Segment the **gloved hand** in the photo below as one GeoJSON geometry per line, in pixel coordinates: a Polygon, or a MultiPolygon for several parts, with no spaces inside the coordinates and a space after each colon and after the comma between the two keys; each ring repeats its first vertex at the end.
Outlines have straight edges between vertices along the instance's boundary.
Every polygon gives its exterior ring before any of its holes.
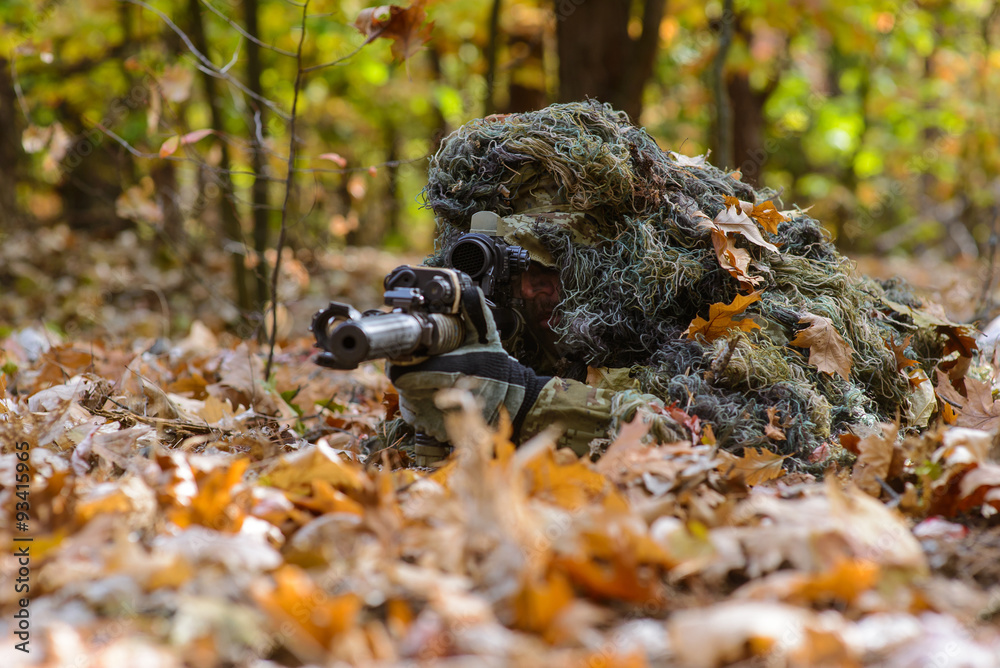
{"type": "Polygon", "coordinates": [[[387,374],[398,391],[400,411],[405,421],[416,429],[442,442],[448,440],[442,412],[434,403],[434,396],[442,389],[456,387],[470,391],[480,403],[484,418],[489,424],[496,424],[502,407],[506,409],[513,422],[513,439],[518,442],[524,418],[550,377],[539,376],[531,369],[521,364],[503,349],[492,314],[481,291],[476,288],[485,319],[486,334],[484,343],[480,343],[480,337],[469,314],[463,306],[463,317],[466,328],[465,345],[453,351],[432,357],[413,365],[387,364],[387,374]]]}

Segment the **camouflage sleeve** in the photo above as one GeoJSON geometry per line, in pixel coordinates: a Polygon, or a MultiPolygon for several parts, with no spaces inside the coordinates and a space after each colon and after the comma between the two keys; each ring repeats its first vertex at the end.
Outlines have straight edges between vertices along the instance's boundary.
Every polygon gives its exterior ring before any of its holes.
{"type": "Polygon", "coordinates": [[[690,439],[685,429],[662,411],[664,403],[655,396],[642,393],[626,384],[617,370],[608,370],[607,380],[614,378],[615,382],[591,385],[577,381],[553,377],[542,389],[536,401],[525,418],[522,429],[522,442],[554,423],[565,429],[557,443],[557,447],[568,447],[580,456],[601,454],[618,433],[622,425],[631,421],[639,412],[642,419],[650,423],[649,440],[659,442],[667,442],[690,439]]]}
{"type": "Polygon", "coordinates": [[[590,443],[596,439],[606,439],[612,419],[612,403],[614,391],[599,389],[581,382],[554,377],[542,388],[536,401],[525,418],[522,428],[522,442],[553,424],[558,424],[565,430],[557,443],[557,447],[568,447],[580,456],[590,454],[590,443]]]}

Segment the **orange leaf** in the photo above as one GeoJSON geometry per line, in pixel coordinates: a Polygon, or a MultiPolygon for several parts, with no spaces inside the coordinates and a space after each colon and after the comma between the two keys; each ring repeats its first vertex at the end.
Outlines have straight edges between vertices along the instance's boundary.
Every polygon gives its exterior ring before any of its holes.
{"type": "Polygon", "coordinates": [[[756,205],[748,215],[754,220],[763,228],[772,234],[776,234],[778,226],[781,222],[787,222],[787,218],[780,212],[776,208],[772,202],[768,200],[759,205],[756,205]]]}
{"type": "Polygon", "coordinates": [[[252,596],[256,602],[271,618],[277,627],[288,630],[288,642],[298,645],[297,649],[305,649],[312,658],[322,656],[324,650],[329,649],[337,636],[353,628],[363,603],[355,593],[332,595],[322,588],[303,570],[298,567],[286,564],[273,573],[274,587],[269,589],[265,586],[255,585],[251,591],[252,596]]]}
{"type": "Polygon", "coordinates": [[[757,288],[762,279],[749,275],[748,270],[752,259],[747,249],[737,248],[734,244],[734,240],[723,232],[713,228],[711,232],[712,240],[720,266],[739,282],[740,289],[751,291],[757,288]]]}
{"type": "Polygon", "coordinates": [[[530,582],[525,584],[514,599],[514,626],[520,629],[537,633],[545,633],[557,616],[574,598],[573,589],[567,577],[561,571],[553,571],[548,577],[536,582],[530,582]]]}
{"type": "Polygon", "coordinates": [[[749,216],[744,211],[741,203],[737,201],[738,206],[730,205],[722,209],[712,222],[714,228],[726,233],[739,234],[752,243],[777,253],[778,248],[763,238],[760,231],[749,216]]]}
{"type": "Polygon", "coordinates": [[[742,477],[746,484],[752,486],[783,476],[785,472],[782,467],[782,463],[788,456],[782,456],[765,449],[761,450],[754,448],[743,448],[743,458],[732,455],[727,459],[733,466],[730,477],[742,477]]]}
{"type": "Polygon", "coordinates": [[[799,319],[799,323],[809,323],[809,327],[799,332],[789,345],[810,348],[809,362],[819,370],[826,373],[840,375],[844,380],[848,380],[852,364],[852,350],[836,330],[831,320],[825,317],[808,313],[799,319]]]}
{"type": "Polygon", "coordinates": [[[169,156],[176,152],[180,145],[180,136],[172,136],[165,141],[161,146],[159,150],[159,157],[164,158],[169,156]]]}
{"type": "Polygon", "coordinates": [[[856,435],[849,433],[844,433],[839,436],[840,445],[850,452],[856,455],[860,453],[858,447],[861,439],[856,435]]]}
{"type": "Polygon", "coordinates": [[[760,325],[748,318],[733,321],[733,316],[742,313],[748,305],[757,301],[761,298],[761,292],[756,292],[749,295],[737,295],[730,304],[716,303],[709,306],[709,318],[705,320],[699,316],[694,319],[684,333],[687,338],[694,339],[696,335],[701,335],[708,341],[712,341],[724,335],[731,329],[736,328],[746,332],[759,329],[760,325]]]}
{"type": "Polygon", "coordinates": [[[769,424],[765,426],[765,435],[774,440],[779,441],[786,441],[786,436],[781,427],[785,425],[778,424],[777,415],[777,407],[771,407],[766,410],[769,420],[769,424]]]}
{"type": "Polygon", "coordinates": [[[840,558],[829,571],[808,577],[795,586],[794,598],[801,598],[808,602],[828,603],[832,601],[839,601],[850,604],[859,596],[873,587],[879,582],[880,565],[872,561],[840,558]]]}
{"type": "Polygon", "coordinates": [[[365,9],[360,11],[353,26],[367,37],[368,42],[378,38],[390,39],[394,42],[391,49],[394,58],[398,61],[404,61],[414,54],[420,47],[430,39],[430,33],[434,22],[426,23],[426,13],[423,8],[426,0],[416,0],[410,7],[403,7],[392,5],[385,5],[365,9]]]}
{"type": "Polygon", "coordinates": [[[909,345],[913,335],[907,335],[900,344],[896,344],[894,339],[890,339],[890,345],[895,357],[897,367],[897,371],[901,371],[906,368],[917,365],[919,363],[905,356],[905,350],[909,345]]]}

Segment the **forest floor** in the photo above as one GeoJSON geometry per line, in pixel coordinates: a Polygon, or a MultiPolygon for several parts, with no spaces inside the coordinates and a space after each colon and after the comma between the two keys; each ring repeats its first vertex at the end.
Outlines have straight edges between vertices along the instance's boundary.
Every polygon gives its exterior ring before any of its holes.
{"type": "MultiPolygon", "coordinates": [[[[0,539],[6,547],[0,559],[0,666],[188,666],[411,665],[430,662],[451,666],[1000,666],[1000,464],[996,461],[1000,410],[991,393],[997,369],[976,359],[964,394],[940,398],[941,425],[897,440],[895,425],[844,446],[858,454],[853,466],[827,472],[823,479],[781,470],[781,459],[758,450],[729,455],[699,442],[644,445],[645,424],[630,424],[596,464],[555,448],[550,433],[517,448],[482,424],[458,393],[451,429],[458,454],[437,471],[404,467],[402,458],[364,459],[359,446],[396,398],[376,364],[349,373],[320,369],[310,362],[309,316],[333,296],[366,308],[379,305],[382,276],[405,259],[377,250],[291,253],[285,258],[273,376],[264,378],[268,348],[224,332],[236,312],[219,287],[228,260],[209,251],[180,267],[158,265],[155,248],[128,233],[113,240],[90,240],[58,227],[7,238],[0,252],[0,369],[0,539]]],[[[972,318],[983,290],[984,272],[974,264],[858,258],[858,271],[874,276],[902,275],[958,322],[972,318]]]]}

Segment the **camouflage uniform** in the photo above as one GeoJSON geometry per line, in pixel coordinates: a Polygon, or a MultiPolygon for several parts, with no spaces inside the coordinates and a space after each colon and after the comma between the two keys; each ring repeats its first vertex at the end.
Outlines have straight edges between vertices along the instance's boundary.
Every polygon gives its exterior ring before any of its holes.
{"type": "MultiPolygon", "coordinates": [[[[524,420],[519,436],[521,442],[555,424],[563,430],[556,445],[569,448],[579,455],[600,456],[623,422],[629,422],[640,409],[644,420],[652,423],[650,430],[653,438],[662,441],[684,438],[688,435],[681,426],[659,410],[664,405],[658,397],[638,392],[637,382],[629,376],[629,369],[590,368],[586,382],[555,376],[545,384],[524,420]]],[[[545,201],[529,210],[499,219],[496,233],[508,243],[527,249],[532,262],[548,268],[557,268],[552,254],[540,241],[534,231],[539,224],[555,225],[569,231],[573,244],[592,245],[598,242],[597,228],[599,222],[593,213],[574,211],[568,206],[545,201]]],[[[451,448],[445,444],[421,440],[414,447],[415,460],[419,466],[429,466],[449,456],[451,448]]]]}

